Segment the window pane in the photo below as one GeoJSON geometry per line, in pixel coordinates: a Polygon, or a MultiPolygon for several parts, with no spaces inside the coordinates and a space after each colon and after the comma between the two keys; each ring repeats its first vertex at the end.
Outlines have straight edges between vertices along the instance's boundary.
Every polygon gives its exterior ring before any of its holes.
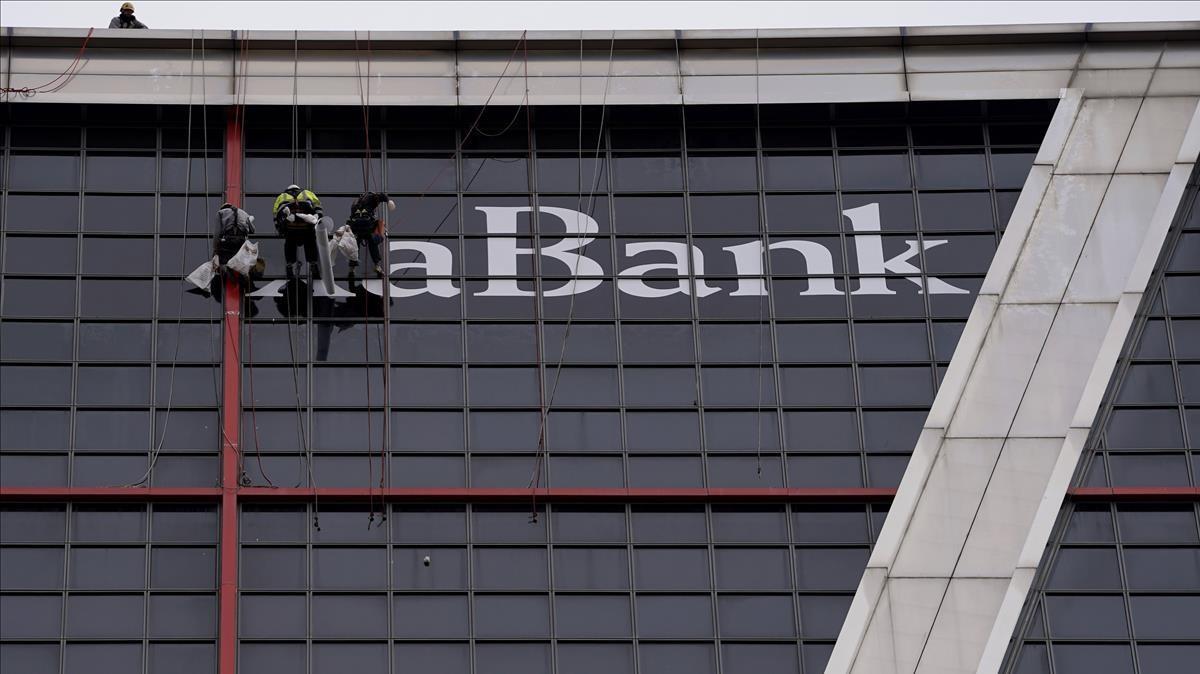
{"type": "Polygon", "coordinates": [[[1122,638],[1128,636],[1124,600],[1120,595],[1100,596],[1051,595],[1044,598],[1051,636],[1055,638],[1122,638]]]}
{"type": "Polygon", "coordinates": [[[149,632],[152,637],[200,637],[215,638],[217,634],[217,603],[214,595],[151,595],[149,599],[149,616],[148,620],[149,632]]]}
{"type": "Polygon", "coordinates": [[[639,661],[644,672],[663,672],[676,671],[700,674],[712,674],[716,673],[715,655],[711,644],[697,643],[660,644],[641,642],[638,647],[639,661]]]}
{"type": "Polygon", "coordinates": [[[557,662],[560,671],[582,674],[630,674],[634,671],[633,660],[633,649],[631,644],[587,643],[559,643],[557,662]]]}
{"type": "Polygon", "coordinates": [[[1141,639],[1200,639],[1200,621],[1195,620],[1200,614],[1200,596],[1130,596],[1130,603],[1135,635],[1141,639]]]}
{"type": "Polygon", "coordinates": [[[358,643],[315,643],[312,648],[313,674],[337,674],[345,672],[353,672],[365,674],[385,674],[388,670],[388,653],[386,644],[358,643]]]}
{"type": "Polygon", "coordinates": [[[713,633],[711,598],[707,595],[638,595],[636,599],[637,620],[640,636],[644,638],[700,638],[711,637],[713,633]]]}
{"type": "Polygon", "coordinates": [[[751,674],[794,674],[799,672],[795,646],[790,644],[733,644],[721,644],[723,671],[751,674]]]}
{"type": "Polygon", "coordinates": [[[555,588],[559,590],[596,590],[629,588],[628,556],[625,548],[586,548],[568,547],[554,549],[554,578],[555,588]]]}
{"type": "Polygon", "coordinates": [[[68,586],[73,589],[105,590],[126,589],[142,589],[145,585],[145,551],[142,547],[126,548],[104,548],[72,547],[69,556],[69,573],[68,586]]]}
{"type": "Polygon", "coordinates": [[[59,638],[62,629],[61,618],[63,599],[58,595],[43,596],[39,595],[5,595],[0,603],[0,636],[6,639],[27,638],[59,638]]]}
{"type": "Polygon", "coordinates": [[[254,638],[302,638],[307,634],[306,603],[304,595],[248,595],[242,594],[239,604],[240,611],[239,628],[242,636],[254,638]]]}
{"type": "Polygon", "coordinates": [[[1109,548],[1068,548],[1059,550],[1046,585],[1051,589],[1119,589],[1121,586],[1115,551],[1109,548]]]}
{"type": "Polygon", "coordinates": [[[70,674],[92,674],[96,672],[131,672],[140,671],[142,667],[142,645],[138,643],[68,643],[65,650],[65,673],[70,674]]]}
{"type": "Polygon", "coordinates": [[[468,674],[470,670],[470,653],[468,644],[448,643],[395,643],[394,648],[395,671],[403,671],[407,667],[414,671],[435,672],[447,674],[468,674]]]}
{"type": "Polygon", "coordinates": [[[314,594],[312,598],[312,624],[313,636],[317,638],[370,638],[387,637],[388,611],[386,595],[354,595],[346,594],[330,595],[314,594]]]}
{"type": "Polygon", "coordinates": [[[315,548],[312,552],[313,587],[325,589],[366,589],[383,588],[387,586],[386,550],[381,548],[332,548],[315,548]]]}
{"type": "Polygon", "coordinates": [[[144,618],[144,598],[140,595],[72,595],[68,597],[67,612],[66,636],[81,638],[140,638],[143,632],[144,618]]]}
{"type": "Polygon", "coordinates": [[[545,589],[547,585],[547,558],[545,548],[475,548],[474,553],[474,586],[481,590],[545,589]]]}
{"type": "Polygon", "coordinates": [[[149,647],[149,672],[156,674],[208,674],[216,669],[216,644],[152,643],[149,647]]]}
{"type": "Polygon", "coordinates": [[[727,590],[791,589],[791,560],[789,552],[786,548],[718,548],[715,553],[717,588],[727,590]]]}
{"type": "Polygon", "coordinates": [[[555,598],[555,611],[556,633],[559,638],[630,638],[632,634],[631,616],[628,596],[622,595],[609,596],[601,595],[560,595],[555,598]]]}
{"type": "Polygon", "coordinates": [[[467,595],[396,595],[393,604],[393,622],[394,636],[398,638],[425,638],[429,639],[458,638],[465,638],[471,635],[467,595]]]}
{"type": "Polygon", "coordinates": [[[795,550],[796,579],[798,588],[829,590],[833,589],[854,590],[859,582],[869,556],[869,551],[865,548],[831,548],[827,549],[811,548],[800,548],[795,550]]]}
{"type": "Polygon", "coordinates": [[[544,595],[476,595],[474,599],[476,636],[484,638],[530,638],[545,637],[549,635],[549,611],[548,598],[544,595]]]}
{"type": "Polygon", "coordinates": [[[636,587],[640,589],[657,590],[673,590],[704,589],[710,587],[708,560],[708,551],[703,548],[640,548],[634,550],[636,587]]]}
{"type": "Polygon", "coordinates": [[[791,595],[720,595],[718,599],[718,612],[721,638],[750,638],[789,637],[795,635],[795,622],[793,601],[791,595]]]}
{"type": "Polygon", "coordinates": [[[397,589],[467,589],[467,553],[465,549],[457,548],[395,548],[393,552],[392,569],[392,577],[393,587],[397,589]],[[430,563],[425,564],[426,557],[430,563]]]}
{"type": "Polygon", "coordinates": [[[287,674],[293,672],[304,671],[306,659],[305,655],[306,645],[302,643],[295,644],[283,643],[242,643],[239,647],[239,662],[240,668],[260,674],[287,674]]]}
{"type": "Polygon", "coordinates": [[[1052,647],[1056,674],[1090,674],[1101,671],[1113,674],[1133,673],[1133,668],[1129,646],[1124,644],[1056,644],[1052,647]]]}

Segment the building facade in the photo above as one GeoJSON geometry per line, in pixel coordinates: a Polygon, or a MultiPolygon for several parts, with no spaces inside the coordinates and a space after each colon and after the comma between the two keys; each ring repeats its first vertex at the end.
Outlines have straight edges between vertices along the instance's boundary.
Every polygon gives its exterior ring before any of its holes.
{"type": "Polygon", "coordinates": [[[1195,165],[1200,146],[1200,26],[1175,24],[840,31],[565,33],[313,33],[8,29],[0,45],[4,73],[0,330],[0,668],[7,672],[1022,672],[1183,672],[1200,658],[1200,304],[1200,209],[1195,165]],[[290,182],[313,190],[338,225],[363,191],[390,195],[383,279],[338,257],[331,279],[288,275],[271,205],[290,182]],[[213,255],[215,209],[226,200],[255,215],[263,272],[197,289],[183,278],[213,255]]]}

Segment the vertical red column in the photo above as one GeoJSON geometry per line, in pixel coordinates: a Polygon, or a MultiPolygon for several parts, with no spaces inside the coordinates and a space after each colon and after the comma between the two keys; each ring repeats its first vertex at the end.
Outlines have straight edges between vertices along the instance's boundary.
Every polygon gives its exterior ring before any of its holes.
{"type": "MultiPolygon", "coordinates": [[[[237,659],[238,554],[238,490],[240,486],[239,452],[240,434],[240,325],[241,289],[236,280],[227,276],[224,280],[222,432],[221,473],[222,496],[221,501],[219,614],[219,674],[235,674],[237,659]]],[[[242,200],[242,173],[243,155],[241,119],[235,106],[228,111],[225,139],[225,200],[240,208],[242,200]]]]}

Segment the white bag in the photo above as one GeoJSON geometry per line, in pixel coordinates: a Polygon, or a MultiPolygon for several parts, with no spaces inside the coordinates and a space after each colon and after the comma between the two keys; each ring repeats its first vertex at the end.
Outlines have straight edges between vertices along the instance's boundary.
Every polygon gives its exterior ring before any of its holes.
{"type": "Polygon", "coordinates": [[[205,292],[210,290],[211,283],[219,267],[217,255],[210,260],[205,262],[198,267],[186,277],[186,280],[205,292]]]}
{"type": "Polygon", "coordinates": [[[348,226],[343,225],[334,231],[330,243],[330,247],[329,251],[331,260],[334,256],[335,252],[339,252],[350,261],[357,263],[359,258],[359,248],[358,243],[354,235],[348,226]]]}
{"type": "Polygon", "coordinates": [[[227,262],[227,267],[247,278],[254,267],[258,259],[258,245],[248,240],[243,243],[243,244],[237,253],[227,262]]]}

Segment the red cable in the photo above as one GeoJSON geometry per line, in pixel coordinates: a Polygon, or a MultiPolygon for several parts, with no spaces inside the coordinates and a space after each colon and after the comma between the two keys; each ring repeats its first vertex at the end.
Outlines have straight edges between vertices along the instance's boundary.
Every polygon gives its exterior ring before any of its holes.
{"type": "Polygon", "coordinates": [[[0,93],[17,93],[29,97],[39,93],[52,93],[59,90],[70,81],[82,66],[78,65],[87,46],[96,28],[89,28],[89,30],[81,46],[74,59],[67,69],[52,80],[44,84],[32,87],[0,87],[0,93]],[[59,83],[65,76],[65,80],[59,83]]]}

